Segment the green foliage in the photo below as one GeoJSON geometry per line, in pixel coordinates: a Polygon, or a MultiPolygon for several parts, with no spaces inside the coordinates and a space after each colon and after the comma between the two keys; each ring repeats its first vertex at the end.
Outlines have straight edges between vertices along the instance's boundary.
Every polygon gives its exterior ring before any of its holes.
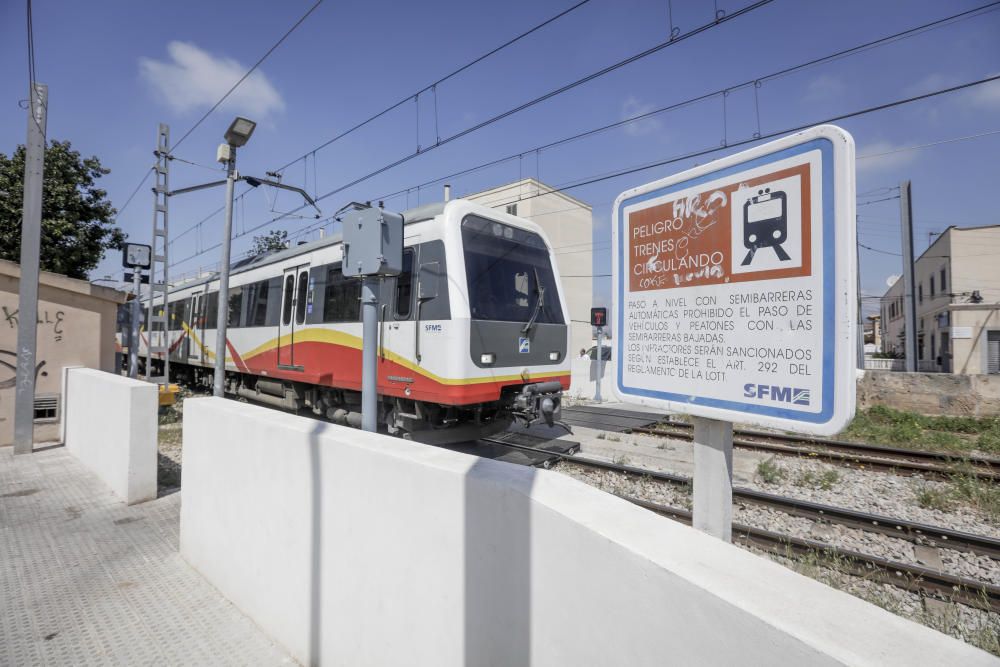
{"type": "Polygon", "coordinates": [[[840,481],[840,474],[835,470],[829,469],[821,472],[807,471],[801,473],[795,481],[796,485],[815,489],[830,490],[840,481]]]}
{"type": "Polygon", "coordinates": [[[915,494],[917,503],[921,508],[930,509],[934,509],[942,511],[949,511],[953,505],[951,496],[947,489],[941,489],[926,485],[916,489],[915,494]]]}
{"type": "Polygon", "coordinates": [[[843,439],[918,448],[960,453],[975,448],[993,452],[1000,452],[1000,418],[988,418],[937,416],[929,416],[896,410],[882,406],[875,406],[865,411],[859,412],[848,428],[838,436],[843,439]]]}
{"type": "MultiPolygon", "coordinates": [[[[106,250],[121,248],[126,235],[113,224],[116,212],[107,196],[106,191],[96,186],[97,179],[109,173],[96,157],[82,158],[79,152],[72,150],[70,142],[51,141],[45,152],[42,204],[41,269],[82,279],[99,264],[106,250]]],[[[25,156],[24,146],[19,146],[10,157],[0,152],[0,258],[19,262],[22,218],[25,156]]]]}
{"type": "Polygon", "coordinates": [[[774,456],[758,463],[757,470],[757,477],[763,482],[767,484],[777,484],[785,478],[786,474],[784,470],[778,466],[774,456]]]}
{"type": "Polygon", "coordinates": [[[266,234],[254,237],[251,248],[248,254],[249,257],[255,257],[286,249],[288,246],[288,232],[284,230],[273,230],[266,234]]]}

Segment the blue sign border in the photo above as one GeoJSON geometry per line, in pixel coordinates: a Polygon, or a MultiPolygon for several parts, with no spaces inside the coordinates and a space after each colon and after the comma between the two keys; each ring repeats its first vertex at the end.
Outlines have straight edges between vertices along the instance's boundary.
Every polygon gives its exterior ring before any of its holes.
{"type": "Polygon", "coordinates": [[[835,351],[834,337],[835,308],[836,226],[834,190],[834,146],[828,138],[818,138],[801,144],[626,199],[621,201],[617,210],[619,243],[617,248],[619,273],[618,298],[618,318],[615,338],[617,342],[616,356],[618,360],[616,377],[617,389],[623,395],[642,396],[692,405],[698,405],[746,413],[814,423],[824,423],[832,419],[834,409],[835,351]],[[625,268],[624,255],[625,208],[643,202],[750,169],[813,151],[821,151],[822,174],[823,250],[823,314],[822,377],[823,403],[820,412],[804,412],[773,406],[633,388],[626,389],[623,383],[625,330],[623,325],[625,268]]]}

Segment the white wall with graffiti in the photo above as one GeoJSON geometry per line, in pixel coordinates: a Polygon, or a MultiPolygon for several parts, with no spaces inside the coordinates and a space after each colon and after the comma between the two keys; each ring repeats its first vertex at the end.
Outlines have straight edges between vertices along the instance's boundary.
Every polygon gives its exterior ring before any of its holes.
{"type": "MultiPolygon", "coordinates": [[[[115,372],[115,335],[117,306],[125,301],[126,293],[44,271],[40,278],[38,310],[36,314],[38,329],[36,363],[35,442],[58,441],[63,401],[61,394],[62,369],[67,366],[80,366],[115,372]]],[[[11,445],[13,440],[13,420],[17,357],[17,329],[21,316],[18,297],[20,269],[16,263],[0,260],[0,446],[11,445]]]]}

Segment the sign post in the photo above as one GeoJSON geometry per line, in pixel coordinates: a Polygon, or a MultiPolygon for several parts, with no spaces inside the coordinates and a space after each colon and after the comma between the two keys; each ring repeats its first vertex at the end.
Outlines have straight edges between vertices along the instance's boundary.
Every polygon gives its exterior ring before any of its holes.
{"type": "Polygon", "coordinates": [[[151,266],[152,256],[152,249],[150,245],[131,243],[126,243],[123,253],[123,267],[133,269],[132,277],[134,297],[131,304],[130,311],[129,356],[128,377],[134,379],[138,377],[138,351],[139,343],[141,311],[140,303],[141,287],[144,277],[141,273],[143,269],[148,270],[151,266]]]}
{"type": "Polygon", "coordinates": [[[603,350],[604,327],[607,323],[607,309],[603,307],[591,308],[591,325],[596,328],[596,365],[597,369],[596,378],[596,387],[594,400],[598,403],[602,402],[601,386],[604,375],[603,350]]]}
{"type": "Polygon", "coordinates": [[[854,142],[846,131],[830,125],[817,127],[622,193],[615,202],[613,228],[613,278],[617,365],[613,386],[618,399],[694,417],[694,526],[728,541],[731,535],[732,423],[736,422],[816,435],[833,435],[849,423],[855,409],[856,282],[854,142]]]}
{"type": "Polygon", "coordinates": [[[345,277],[357,277],[362,279],[361,307],[362,318],[362,430],[377,431],[378,416],[377,387],[377,349],[379,344],[378,307],[379,284],[381,277],[398,275],[402,271],[403,217],[380,208],[358,206],[342,216],[343,246],[342,272],[345,277]]]}

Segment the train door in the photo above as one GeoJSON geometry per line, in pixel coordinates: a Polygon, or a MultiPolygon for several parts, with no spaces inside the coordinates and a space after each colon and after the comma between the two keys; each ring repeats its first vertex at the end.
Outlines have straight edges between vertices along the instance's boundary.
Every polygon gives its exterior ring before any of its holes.
{"type": "Polygon", "coordinates": [[[191,341],[188,347],[188,359],[195,362],[208,361],[204,357],[205,323],[208,294],[203,291],[193,295],[192,300],[191,318],[188,323],[189,328],[188,337],[191,341]]]}
{"type": "MultiPolygon", "coordinates": [[[[386,281],[379,313],[380,327],[379,354],[380,366],[386,363],[394,356],[410,363],[415,363],[415,296],[415,252],[413,248],[405,248],[403,254],[403,271],[392,280],[386,281]]],[[[385,373],[398,376],[398,372],[386,367],[385,373]]]]}
{"type": "Polygon", "coordinates": [[[301,363],[297,363],[295,357],[295,336],[296,330],[301,329],[305,323],[309,280],[309,265],[304,265],[284,270],[282,281],[282,303],[279,321],[279,330],[277,354],[277,366],[284,370],[293,370],[300,371],[305,369],[301,363]]]}

